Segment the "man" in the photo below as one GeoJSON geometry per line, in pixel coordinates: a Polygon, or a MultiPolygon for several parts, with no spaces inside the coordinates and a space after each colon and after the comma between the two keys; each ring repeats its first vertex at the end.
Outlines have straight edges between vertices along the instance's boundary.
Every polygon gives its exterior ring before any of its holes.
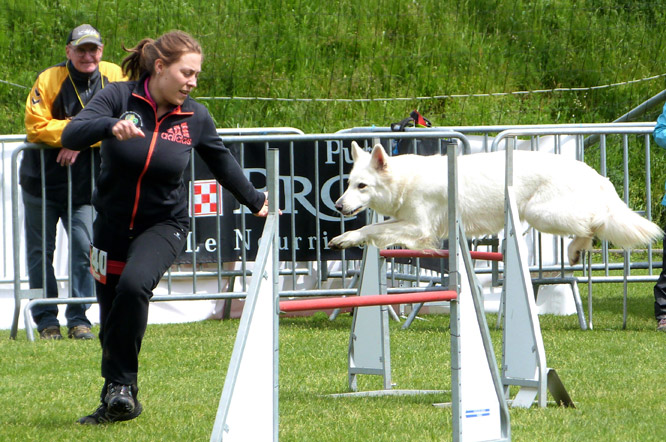
{"type": "MultiPolygon", "coordinates": [[[[657,330],[666,332],[666,235],[663,242],[663,249],[664,253],[662,256],[662,270],[653,290],[655,301],[654,305],[655,317],[657,321],[657,330]]],[[[666,106],[665,104],[662,114],[658,117],[656,125],[653,133],[653,137],[656,143],[662,148],[666,148],[666,106]]],[[[666,196],[665,195],[660,203],[666,207],[666,196]]]]}
{"type": "MultiPolygon", "coordinates": [[[[91,240],[93,212],[91,201],[92,182],[99,169],[99,156],[97,150],[89,148],[81,152],[64,149],[61,144],[61,134],[68,121],[84,108],[94,95],[110,82],[125,80],[121,68],[115,64],[101,61],[103,49],[100,33],[89,24],[82,24],[71,31],[66,42],[66,60],[41,72],[26,101],[25,122],[28,142],[46,144],[43,154],[38,148],[24,151],[19,173],[25,212],[26,248],[30,288],[44,288],[43,276],[46,276],[46,297],[59,297],[53,264],[57,224],[60,219],[66,230],[71,221],[71,281],[72,297],[94,297],[92,276],[89,271],[89,251],[91,240]],[[71,177],[71,220],[69,214],[69,183],[71,177]],[[42,210],[44,210],[45,228],[42,227],[42,210]],[[44,189],[42,189],[42,167],[44,174],[44,189]]],[[[32,310],[33,318],[42,339],[62,339],[56,305],[37,305],[32,310]]],[[[93,339],[90,322],[86,316],[87,304],[68,304],[65,313],[69,337],[76,339],[93,339]]]]}

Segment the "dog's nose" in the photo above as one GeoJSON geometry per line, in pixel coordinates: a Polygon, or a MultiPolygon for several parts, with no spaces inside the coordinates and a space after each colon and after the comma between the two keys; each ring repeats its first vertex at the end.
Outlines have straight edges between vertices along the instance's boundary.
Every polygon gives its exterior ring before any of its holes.
{"type": "Polygon", "coordinates": [[[343,208],[343,205],[341,203],[337,202],[336,201],[335,208],[335,209],[339,211],[340,212],[342,212],[343,208]]]}

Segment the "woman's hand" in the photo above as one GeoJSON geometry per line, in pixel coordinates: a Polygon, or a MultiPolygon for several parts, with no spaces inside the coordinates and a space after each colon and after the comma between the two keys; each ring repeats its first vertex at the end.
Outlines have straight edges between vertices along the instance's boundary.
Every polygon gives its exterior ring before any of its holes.
{"type": "Polygon", "coordinates": [[[127,120],[120,120],[112,127],[112,133],[117,139],[121,141],[139,137],[143,138],[146,136],[141,129],[137,128],[135,124],[127,120]]]}
{"type": "MultiPolygon", "coordinates": [[[[269,211],[268,192],[264,192],[265,196],[265,199],[264,204],[260,210],[256,213],[254,215],[258,217],[265,217],[268,215],[269,211]]],[[[278,214],[281,215],[282,213],[278,208],[278,214]]]]}

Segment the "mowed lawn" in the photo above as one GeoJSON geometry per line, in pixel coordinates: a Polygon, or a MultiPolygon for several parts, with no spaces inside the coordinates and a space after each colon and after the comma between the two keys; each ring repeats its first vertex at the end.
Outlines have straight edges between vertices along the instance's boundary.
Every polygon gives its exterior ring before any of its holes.
{"type": "MultiPolygon", "coordinates": [[[[97,341],[28,342],[23,330],[15,341],[9,339],[9,331],[4,329],[0,343],[0,441],[209,441],[239,320],[149,326],[141,353],[139,384],[144,413],[134,421],[99,427],[84,427],[75,423],[77,418],[96,409],[102,380],[99,373],[100,347],[97,341]]],[[[604,284],[594,285],[594,330],[581,331],[576,316],[540,316],[548,366],[556,369],[577,408],[559,408],[551,402],[546,408],[510,409],[512,440],[520,441],[665,441],[666,429],[660,424],[666,409],[666,397],[658,386],[663,374],[666,334],[654,331],[652,284],[629,284],[627,328],[622,328],[622,285],[604,284]]],[[[330,398],[327,394],[347,392],[347,349],[351,317],[345,314],[332,321],[321,312],[309,317],[280,319],[280,439],[284,441],[438,441],[451,439],[451,409],[433,407],[433,403],[450,401],[450,393],[405,397],[363,398],[330,398]]],[[[426,315],[404,331],[397,322],[390,322],[392,373],[395,388],[412,389],[450,390],[450,339],[448,315],[426,315]]],[[[488,320],[498,360],[501,356],[501,331],[494,328],[496,316],[489,314],[488,320]]],[[[381,378],[374,376],[359,376],[360,390],[381,389],[381,378]]],[[[588,288],[581,284],[580,292],[585,298],[588,288]]]]}

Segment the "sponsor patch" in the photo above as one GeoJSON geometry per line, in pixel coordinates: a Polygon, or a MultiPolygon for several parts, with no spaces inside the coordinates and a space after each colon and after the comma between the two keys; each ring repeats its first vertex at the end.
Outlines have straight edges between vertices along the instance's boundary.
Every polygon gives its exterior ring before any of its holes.
{"type": "Polygon", "coordinates": [[[125,111],[120,117],[120,119],[130,121],[138,128],[142,128],[143,126],[141,117],[138,113],[131,111],[125,111]]]}

